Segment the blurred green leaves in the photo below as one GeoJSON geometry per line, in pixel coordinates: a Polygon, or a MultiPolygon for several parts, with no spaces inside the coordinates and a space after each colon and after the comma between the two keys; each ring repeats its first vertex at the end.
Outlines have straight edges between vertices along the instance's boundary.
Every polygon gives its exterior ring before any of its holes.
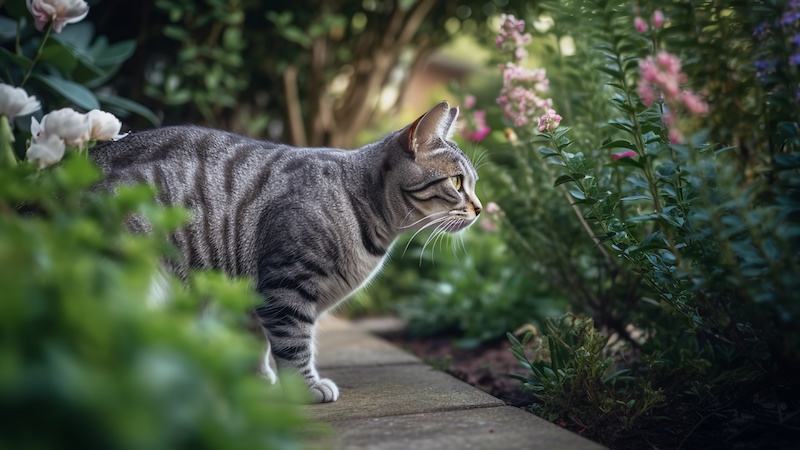
{"type": "Polygon", "coordinates": [[[0,169],[0,284],[4,289],[0,307],[0,418],[0,446],[7,448],[236,448],[292,448],[296,442],[291,430],[303,422],[289,403],[303,397],[304,387],[289,380],[283,390],[266,385],[254,372],[264,344],[244,329],[246,311],[259,301],[248,280],[230,280],[218,273],[194,274],[185,287],[170,277],[164,278],[172,293],[170,301],[157,307],[148,303],[155,279],[163,276],[159,270],[161,256],[167,249],[164,235],[185,221],[185,213],[156,207],[152,187],[125,187],[116,195],[86,190],[99,179],[100,171],[84,157],[70,153],[63,164],[53,170],[37,172],[30,164],[0,169]],[[132,235],[123,228],[124,218],[133,213],[145,216],[154,227],[151,235],[132,235]]]}

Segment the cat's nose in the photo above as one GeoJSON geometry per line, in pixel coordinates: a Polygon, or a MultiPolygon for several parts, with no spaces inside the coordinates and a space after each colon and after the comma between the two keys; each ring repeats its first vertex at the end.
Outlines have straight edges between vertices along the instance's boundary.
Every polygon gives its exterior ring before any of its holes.
{"type": "Polygon", "coordinates": [[[476,216],[480,214],[482,210],[482,208],[480,204],[473,204],[473,208],[476,216]]]}

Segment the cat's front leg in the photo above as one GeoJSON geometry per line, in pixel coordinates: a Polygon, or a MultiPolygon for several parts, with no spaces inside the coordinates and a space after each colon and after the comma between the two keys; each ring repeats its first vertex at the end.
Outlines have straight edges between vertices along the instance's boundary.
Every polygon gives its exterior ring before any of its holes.
{"type": "MultiPolygon", "coordinates": [[[[336,401],[339,396],[339,389],[332,380],[325,378],[320,378],[315,366],[314,350],[314,332],[317,318],[314,311],[297,305],[288,306],[286,300],[273,297],[269,305],[258,308],[256,312],[268,340],[272,355],[279,371],[289,370],[302,376],[307,384],[314,403],[323,403],[336,401]]],[[[266,354],[264,365],[268,363],[266,354]]]]}

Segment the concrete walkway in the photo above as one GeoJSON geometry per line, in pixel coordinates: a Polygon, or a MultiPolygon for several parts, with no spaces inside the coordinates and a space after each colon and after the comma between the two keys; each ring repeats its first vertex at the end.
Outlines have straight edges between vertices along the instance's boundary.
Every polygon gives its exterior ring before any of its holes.
{"type": "Polygon", "coordinates": [[[331,432],[322,437],[311,431],[308,444],[314,448],[335,449],[524,449],[599,449],[603,447],[520,409],[506,405],[500,400],[473,387],[443,372],[432,369],[417,358],[344,320],[327,317],[318,329],[318,364],[321,375],[335,380],[340,390],[340,399],[335,403],[305,406],[309,418],[330,424],[331,432]]]}

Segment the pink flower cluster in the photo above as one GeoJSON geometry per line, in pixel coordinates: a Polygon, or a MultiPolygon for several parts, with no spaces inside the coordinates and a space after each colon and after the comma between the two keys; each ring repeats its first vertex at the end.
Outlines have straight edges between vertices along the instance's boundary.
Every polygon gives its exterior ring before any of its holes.
{"type": "MultiPolygon", "coordinates": [[[[654,29],[658,29],[662,27],[665,21],[665,17],[662,11],[656,10],[653,14],[651,22],[654,29]]],[[[642,17],[638,15],[638,10],[634,19],[634,28],[640,33],[645,33],[648,29],[648,23],[642,17]]]]}
{"type": "Polygon", "coordinates": [[[556,111],[552,109],[548,109],[538,120],[538,129],[542,132],[546,131],[553,132],[559,125],[563,117],[556,113],[556,111]]]}
{"type": "Polygon", "coordinates": [[[513,63],[505,63],[501,68],[503,75],[503,86],[496,102],[502,106],[505,117],[513,122],[515,127],[521,127],[533,121],[542,111],[552,107],[552,99],[542,97],[549,89],[549,81],[546,77],[546,71],[542,69],[532,70],[517,66],[513,63]]]}
{"type": "Polygon", "coordinates": [[[527,52],[523,46],[531,42],[531,35],[528,33],[524,33],[525,24],[524,20],[516,19],[514,15],[501,14],[502,23],[499,35],[496,39],[496,45],[498,49],[510,48],[514,53],[514,57],[517,62],[527,57],[527,52]]]}
{"type": "Polygon", "coordinates": [[[485,119],[487,113],[483,110],[475,110],[472,115],[472,119],[470,125],[472,129],[462,131],[462,135],[467,139],[471,141],[478,142],[482,140],[491,132],[491,128],[487,125],[485,119]]]}
{"type": "Polygon", "coordinates": [[[657,102],[662,102],[668,107],[664,118],[666,127],[670,130],[670,138],[672,142],[683,142],[683,136],[675,125],[675,112],[682,108],[694,115],[704,114],[708,112],[708,104],[696,94],[688,90],[681,90],[680,85],[686,83],[687,79],[686,75],[682,73],[680,61],[676,55],[661,51],[655,57],[651,56],[639,61],[641,80],[638,87],[638,91],[643,103],[650,107],[657,102]]]}

